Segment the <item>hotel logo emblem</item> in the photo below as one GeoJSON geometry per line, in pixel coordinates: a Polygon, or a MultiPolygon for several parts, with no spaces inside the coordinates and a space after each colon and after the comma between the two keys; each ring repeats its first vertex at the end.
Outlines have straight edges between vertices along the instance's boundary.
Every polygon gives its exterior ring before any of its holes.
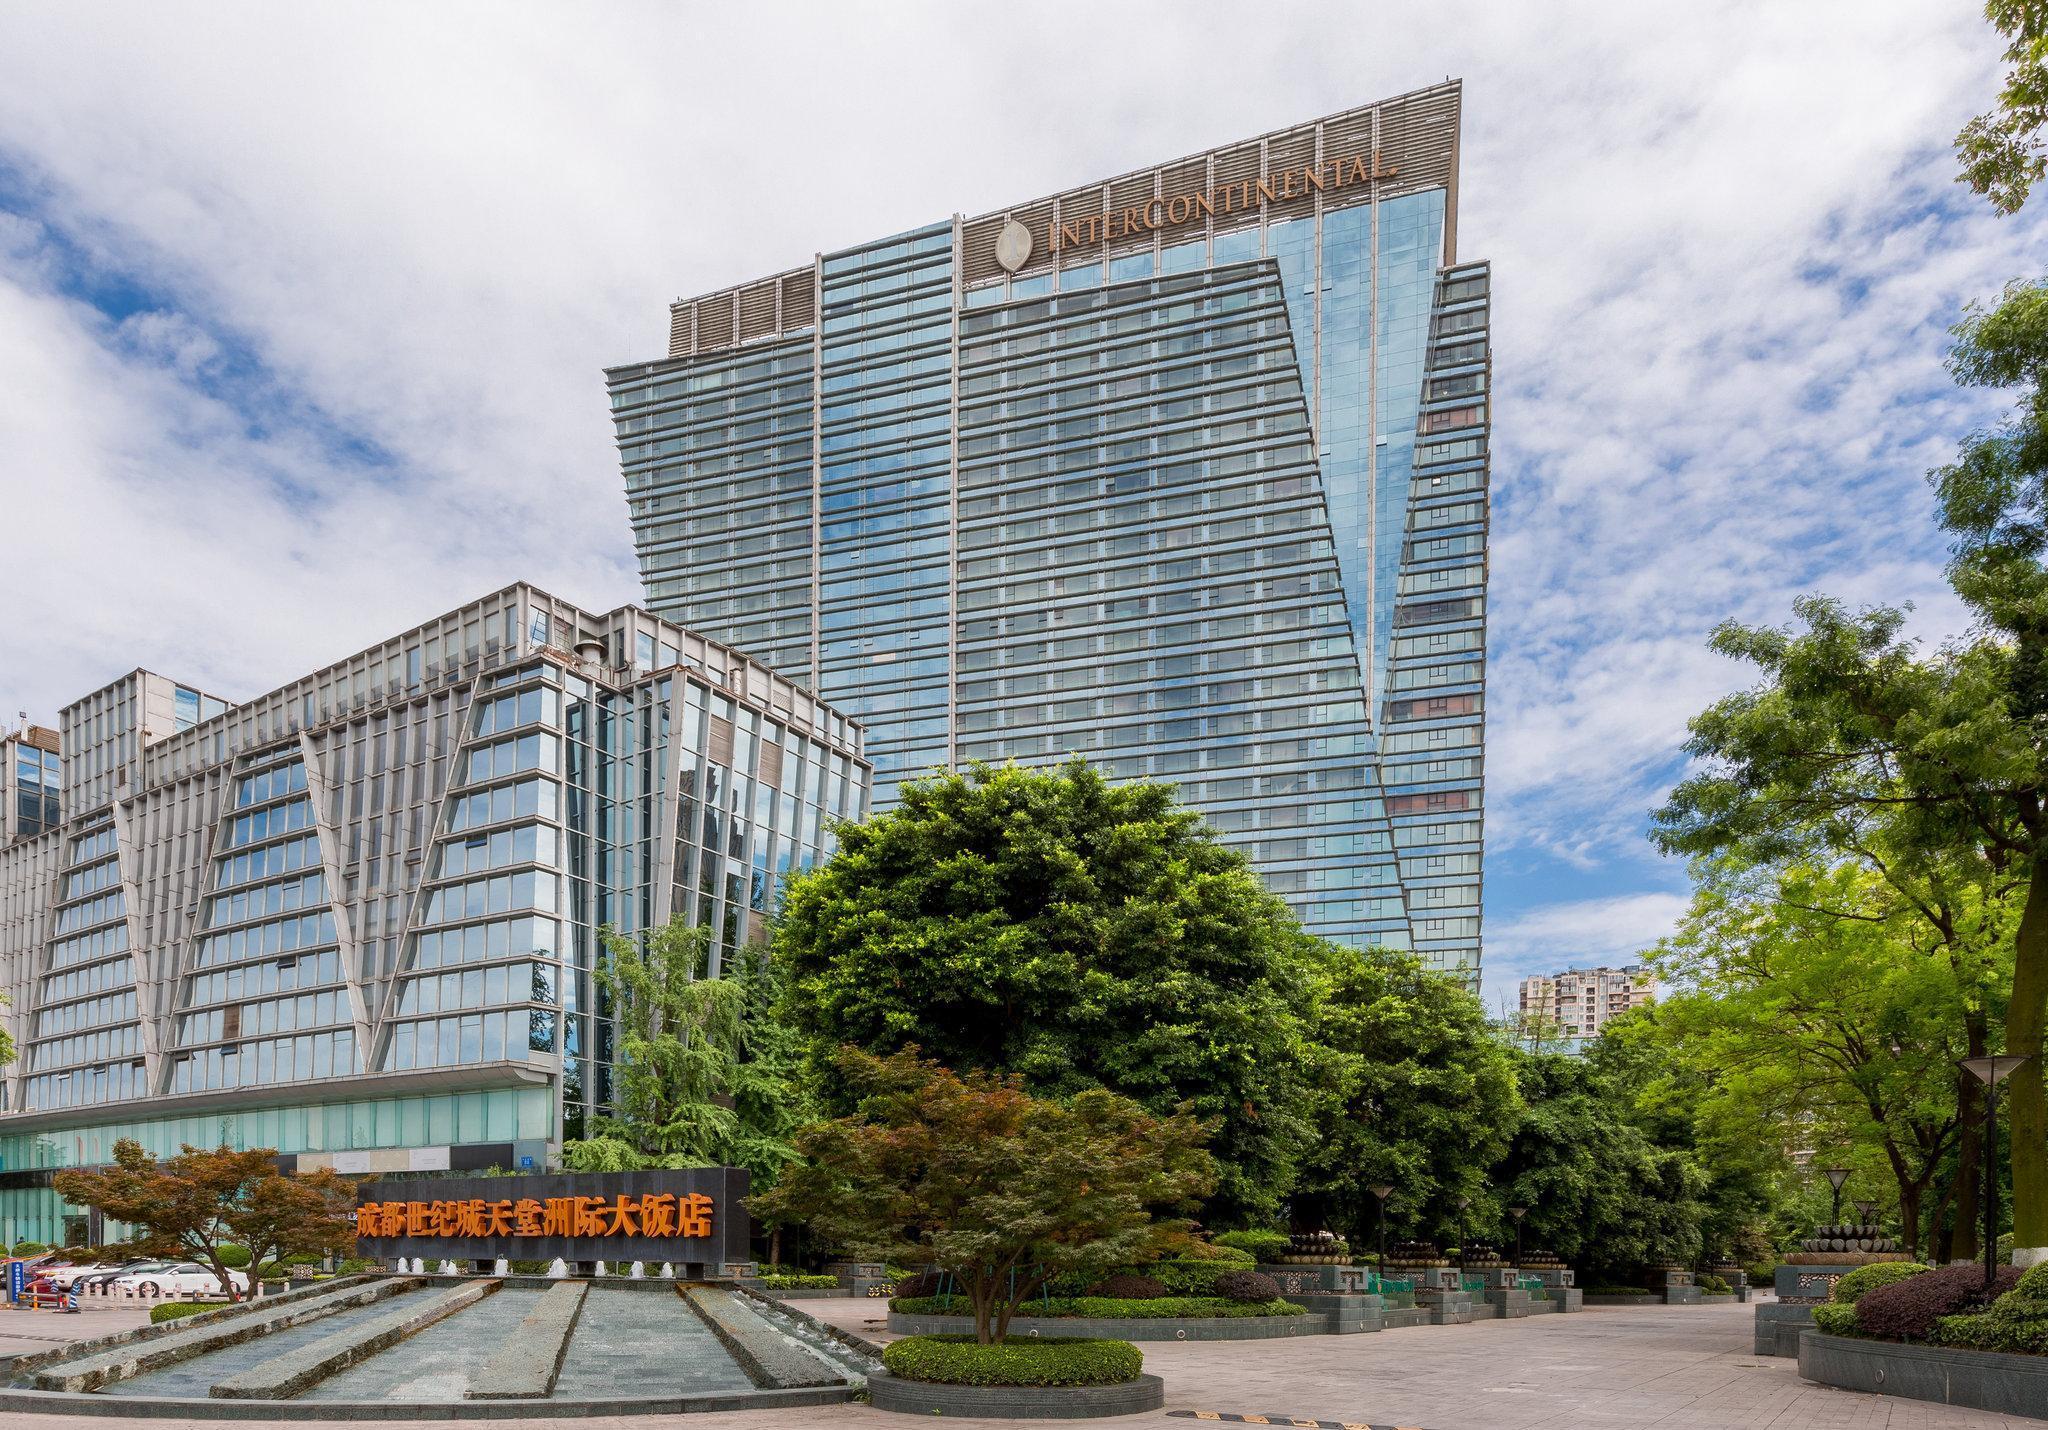
{"type": "Polygon", "coordinates": [[[1030,259],[1035,244],[1031,232],[1023,223],[1012,219],[1007,221],[997,236],[995,254],[998,263],[1006,272],[1015,273],[1030,259]]]}

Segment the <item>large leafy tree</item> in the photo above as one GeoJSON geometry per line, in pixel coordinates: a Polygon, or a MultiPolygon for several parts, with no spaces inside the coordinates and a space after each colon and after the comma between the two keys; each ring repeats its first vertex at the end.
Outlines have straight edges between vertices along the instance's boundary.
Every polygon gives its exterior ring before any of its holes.
{"type": "Polygon", "coordinates": [[[879,1258],[940,1267],[954,1275],[972,1306],[979,1343],[1000,1343],[1017,1308],[1056,1275],[1096,1273],[1151,1258],[1187,1229],[1183,1215],[1212,1184],[1213,1168],[1201,1145],[1207,1129],[1184,1113],[1160,1117],[1101,1089],[1084,1090],[1065,1101],[1031,1096],[1018,1077],[976,1072],[961,1077],[907,1049],[884,1060],[847,1048],[836,1059],[842,1084],[856,1103],[852,1115],[805,1129],[797,1139],[805,1158],[774,1190],[750,1199],[754,1214],[782,1222],[804,1221],[832,1244],[879,1258]]]}
{"type": "Polygon", "coordinates": [[[1376,949],[1334,959],[1319,983],[1309,1034],[1321,1075],[1313,1118],[1320,1135],[1305,1159],[1290,1204],[1291,1215],[1308,1230],[1334,1224],[1362,1246],[1374,1231],[1379,1208],[1368,1187],[1381,1182],[1397,1187],[1402,1225],[1436,1236],[1451,1231],[1459,1224],[1453,1199],[1461,1194],[1477,1198],[1474,1226],[1494,1219],[1484,1186],[1488,1169],[1502,1154],[1523,1110],[1509,1053],[1489,1029],[1483,1004],[1459,981],[1426,971],[1411,955],[1376,949]]]}
{"type": "Polygon", "coordinates": [[[142,1253],[200,1260],[212,1268],[232,1300],[240,1295],[220,1252],[228,1244],[248,1247],[252,1266],[293,1256],[344,1253],[353,1243],[355,1182],[327,1170],[281,1173],[275,1149],[201,1149],[186,1144],[177,1155],[160,1161],[129,1138],[116,1142],[113,1165],[102,1169],[58,1171],[54,1188],[69,1201],[97,1209],[105,1216],[138,1228],[133,1247],[142,1253]]]}
{"type": "Polygon", "coordinates": [[[1961,180],[1989,199],[2002,214],[2014,213],[2024,204],[2032,186],[2048,169],[2048,147],[2041,135],[2048,122],[2048,0],[1986,0],[1985,15],[2009,42],[2004,57],[2011,66],[1994,109],[1970,121],[1956,138],[1963,165],[1961,180]]]}
{"type": "Polygon", "coordinates": [[[709,930],[677,921],[637,939],[607,929],[599,980],[615,1024],[614,1113],[597,1124],[597,1136],[567,1144],[564,1159],[575,1170],[604,1171],[656,1166],[734,1165],[747,1168],[757,1189],[768,1187],[795,1153],[789,1138],[811,1113],[800,1082],[801,1051],[774,1016],[776,975],[764,949],[741,949],[717,978],[707,976],[709,930]]]}
{"type": "Polygon", "coordinates": [[[1700,885],[1688,917],[1654,955],[1663,979],[1679,988],[1656,1010],[1654,1021],[1673,1065],[1713,1079],[1707,1108],[1735,1138],[1767,1127],[1782,1146],[1798,1139],[1829,1148],[1831,1158],[1860,1147],[1873,1152],[1871,1171],[1893,1183],[1906,1250],[1918,1253],[1930,1193],[1952,1161],[1963,1128],[1954,1061],[1967,1051],[1969,1014],[1996,980],[1996,965],[1973,965],[1930,954],[1919,940],[1921,916],[1883,877],[1858,863],[1750,867],[1727,861],[1698,870],[1700,885]]]}
{"type": "Polygon", "coordinates": [[[1055,770],[977,767],[906,784],[896,810],[841,830],[834,858],[791,883],[774,939],[775,956],[788,968],[787,1008],[794,1022],[824,1050],[847,1044],[884,1054],[915,1044],[948,1067],[1016,1073],[1031,1092],[1063,1096],[1103,1086],[1162,1114],[1183,1104],[1217,1126],[1212,1144],[1221,1177],[1208,1219],[1221,1225],[1271,1217],[1309,1135],[1302,1027],[1314,973],[1335,951],[1307,935],[1246,864],[1160,783],[1109,784],[1079,759],[1055,770]]]}

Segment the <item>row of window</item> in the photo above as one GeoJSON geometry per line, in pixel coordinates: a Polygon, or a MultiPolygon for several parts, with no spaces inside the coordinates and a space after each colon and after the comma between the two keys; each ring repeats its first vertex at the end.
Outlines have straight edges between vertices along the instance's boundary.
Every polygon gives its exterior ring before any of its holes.
{"type": "Polygon", "coordinates": [[[61,909],[56,916],[55,933],[62,934],[93,927],[124,916],[125,910],[124,891],[117,890],[61,909]]]}
{"type": "Polygon", "coordinates": [[[207,922],[212,927],[245,922],[319,904],[326,898],[323,874],[316,872],[296,879],[215,896],[209,899],[207,922]]]}
{"type": "Polygon", "coordinates": [[[438,867],[433,877],[449,878],[517,864],[537,863],[550,867],[557,865],[557,833],[550,827],[527,825],[463,838],[446,840],[440,845],[438,867]]]}
{"type": "Polygon", "coordinates": [[[295,1082],[352,1074],[361,1071],[356,1063],[354,1032],[349,1027],[325,1032],[205,1049],[172,1060],[171,1093],[295,1082]]]}
{"type": "Polygon", "coordinates": [[[393,1030],[385,1067],[392,1070],[452,1065],[467,1066],[510,1058],[523,1061],[529,1051],[546,1052],[553,1050],[553,1031],[558,1016],[550,1010],[536,1008],[472,1014],[456,1018],[400,1023],[393,1030]]]}
{"type": "Polygon", "coordinates": [[[129,1024],[35,1044],[31,1051],[29,1065],[31,1069],[45,1069],[79,1063],[102,1061],[141,1052],[139,1025],[129,1024]]]}
{"type": "Polygon", "coordinates": [[[336,948],[292,958],[269,959],[191,978],[187,986],[186,1005],[195,1007],[334,983],[341,980],[340,954],[336,948]]]}
{"type": "Polygon", "coordinates": [[[558,971],[551,964],[516,962],[412,979],[402,986],[397,1012],[399,1016],[474,1011],[511,1004],[532,1002],[550,1005],[556,1004],[558,971]]]}
{"type": "Polygon", "coordinates": [[[222,845],[223,849],[233,849],[314,827],[313,810],[310,801],[301,799],[287,804],[270,807],[234,817],[222,845]]]}
{"type": "MultiPolygon", "coordinates": [[[[126,950],[128,946],[128,928],[124,921],[89,933],[81,934],[54,942],[50,948],[49,966],[53,971],[126,950]]],[[[58,927],[63,928],[61,913],[58,927]]]]}
{"type": "Polygon", "coordinates": [[[344,994],[332,988],[297,996],[234,1004],[179,1016],[177,1034],[180,1046],[220,1040],[325,1027],[352,1018],[344,994]]]}
{"type": "Polygon", "coordinates": [[[559,769],[559,741],[557,737],[536,732],[519,737],[469,749],[463,758],[461,783],[467,785],[480,784],[527,770],[539,770],[554,774],[559,769]]]}
{"type": "Polygon", "coordinates": [[[134,978],[132,959],[122,957],[61,973],[46,974],[42,981],[39,1002],[52,1003],[108,989],[129,986],[134,978]]]}
{"type": "Polygon", "coordinates": [[[65,875],[59,898],[65,900],[74,899],[116,885],[120,879],[118,861],[109,860],[91,866],[73,871],[65,875]]]}
{"type": "Polygon", "coordinates": [[[267,802],[291,793],[305,791],[307,787],[307,772],[303,761],[294,761],[241,777],[237,781],[233,807],[242,808],[267,802]]]}
{"type": "Polygon", "coordinates": [[[143,1065],[140,1061],[26,1078],[24,1085],[24,1105],[30,1109],[52,1109],[142,1098],[148,1093],[143,1065]]]}
{"type": "MultiPolygon", "coordinates": [[[[537,723],[556,724],[557,694],[551,689],[542,687],[529,689],[511,694],[480,700],[476,703],[473,727],[474,733],[480,736],[503,732],[537,723]]],[[[652,636],[643,636],[651,644],[652,636]]]]}
{"type": "Polygon", "coordinates": [[[116,852],[117,838],[115,829],[110,825],[95,832],[79,836],[72,841],[68,862],[73,866],[112,856],[116,852]]]}
{"type": "Polygon", "coordinates": [[[447,829],[451,833],[503,823],[518,819],[557,819],[559,815],[559,786],[551,780],[530,780],[501,786],[455,798],[450,802],[447,829]]]}
{"type": "Polygon", "coordinates": [[[273,878],[321,863],[317,835],[308,834],[298,838],[221,858],[216,861],[216,890],[223,890],[260,880],[273,878]]]}
{"type": "Polygon", "coordinates": [[[133,1018],[138,1014],[135,991],[130,990],[41,1010],[36,1015],[35,1032],[38,1037],[75,1031],[133,1018]]]}
{"type": "Polygon", "coordinates": [[[245,960],[273,956],[303,947],[315,947],[336,942],[336,928],[332,911],[323,910],[297,917],[205,936],[200,942],[195,963],[202,967],[241,962],[245,960]]]}
{"type": "Polygon", "coordinates": [[[424,925],[450,923],[518,910],[552,913],[559,907],[559,877],[551,870],[502,875],[437,889],[429,896],[420,921],[424,925]]]}

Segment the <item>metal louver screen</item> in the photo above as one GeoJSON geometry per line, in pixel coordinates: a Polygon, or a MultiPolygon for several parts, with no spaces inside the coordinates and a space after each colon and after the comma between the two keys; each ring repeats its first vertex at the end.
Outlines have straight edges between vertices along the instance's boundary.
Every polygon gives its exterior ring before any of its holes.
{"type": "Polygon", "coordinates": [[[771,335],[776,331],[776,302],[778,285],[773,279],[741,290],[738,300],[738,341],[744,342],[771,335]]]}
{"type": "Polygon", "coordinates": [[[694,304],[683,302],[671,304],[669,357],[688,356],[694,349],[693,319],[694,304]]]}
{"type": "Polygon", "coordinates": [[[730,346],[734,339],[734,298],[728,294],[702,300],[697,304],[696,329],[696,348],[698,352],[730,346]]]}
{"type": "Polygon", "coordinates": [[[815,276],[810,270],[787,275],[782,281],[782,330],[789,331],[811,326],[816,320],[815,276]]]}

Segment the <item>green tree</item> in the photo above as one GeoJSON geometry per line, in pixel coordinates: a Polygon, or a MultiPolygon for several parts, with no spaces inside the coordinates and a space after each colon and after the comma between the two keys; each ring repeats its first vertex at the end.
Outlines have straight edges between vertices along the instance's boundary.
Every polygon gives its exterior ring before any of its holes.
{"type": "Polygon", "coordinates": [[[1960,179],[2005,214],[2015,213],[2025,202],[2033,183],[2042,178],[2048,157],[2040,132],[2048,123],[2048,0],[1986,0],[1985,16],[2009,42],[2003,56],[2011,66],[1994,109],[1969,121],[1955,141],[1963,164],[1960,179]]]}
{"type": "Polygon", "coordinates": [[[1701,885],[1677,934],[1661,943],[1653,958],[1665,982],[1678,986],[1653,1019],[1674,1064],[1715,1075],[1711,1101],[1736,1131],[1768,1126],[1782,1143],[1799,1137],[1826,1147],[1870,1147],[1896,1190],[1906,1251],[1918,1255],[1929,1191],[1949,1163],[1962,1129],[1954,1064],[1967,1048],[1966,1015],[1982,981],[1958,979],[1956,965],[1915,945],[1916,916],[1887,881],[1858,864],[1750,868],[1725,862],[1696,871],[1701,885]]]}
{"type": "Polygon", "coordinates": [[[1187,1229],[1181,1215],[1212,1185],[1213,1166],[1201,1146],[1206,1128],[1185,1113],[1156,1118],[1133,1102],[1099,1089],[1083,1090],[1065,1102],[1029,1095],[1018,1077],[977,1072],[961,1077],[907,1049],[884,1060],[847,1048],[835,1061],[857,1108],[851,1116],[806,1128],[797,1139],[805,1157],[774,1190],[749,1200],[754,1214],[782,1222],[805,1221],[834,1244],[878,1259],[937,1266],[955,1275],[973,1308],[978,1343],[1000,1343],[1017,1308],[1055,1275],[1096,1273],[1151,1258],[1187,1229]]]}
{"type": "Polygon", "coordinates": [[[1373,949],[1336,958],[1319,980],[1308,1035],[1321,1076],[1312,1121],[1321,1134],[1304,1160],[1290,1202],[1290,1213],[1303,1230],[1335,1225],[1364,1246],[1376,1231],[1377,1201],[1367,1189],[1377,1182],[1397,1187],[1402,1223],[1437,1235],[1454,1230],[1459,1222],[1453,1199],[1461,1194],[1478,1199],[1470,1223],[1481,1227],[1496,1219],[1484,1187],[1487,1170],[1500,1158],[1523,1111],[1509,1054],[1489,1028],[1483,1005],[1460,981],[1426,971],[1413,955],[1373,949]]]}
{"type": "Polygon", "coordinates": [[[133,1245],[138,1252],[202,1261],[212,1268],[231,1300],[241,1296],[223,1253],[229,1246],[247,1250],[248,1264],[346,1252],[353,1244],[355,1183],[330,1171],[280,1172],[275,1149],[201,1149],[186,1144],[177,1155],[160,1161],[132,1139],[117,1141],[112,1165],[103,1169],[59,1171],[52,1181],[60,1196],[139,1229],[133,1245]]]}
{"type": "Polygon", "coordinates": [[[606,957],[597,974],[615,1026],[614,1115],[598,1120],[593,1136],[565,1144],[564,1161],[572,1170],[607,1171],[653,1166],[735,1165],[749,1169],[755,1188],[768,1188],[795,1153],[788,1138],[810,1113],[798,1079],[800,1054],[773,1016],[776,976],[761,949],[741,949],[718,977],[707,977],[709,930],[676,920],[640,939],[605,930],[606,957]]]}
{"type": "Polygon", "coordinates": [[[1159,1114],[1183,1104],[1217,1125],[1212,1147],[1221,1177],[1207,1217],[1216,1225],[1267,1221],[1275,1212],[1309,1136],[1302,1028],[1313,973],[1334,951],[1306,934],[1255,874],[1161,783],[1109,784],[1078,759],[1053,771],[982,767],[906,784],[898,809],[841,830],[834,858],[790,884],[773,946],[789,977],[786,1005],[795,1024],[826,1050],[846,1044],[885,1054],[915,1043],[947,1066],[1018,1073],[1032,1092],[1063,1097],[1095,1085],[1129,1096],[1159,1114]]]}

